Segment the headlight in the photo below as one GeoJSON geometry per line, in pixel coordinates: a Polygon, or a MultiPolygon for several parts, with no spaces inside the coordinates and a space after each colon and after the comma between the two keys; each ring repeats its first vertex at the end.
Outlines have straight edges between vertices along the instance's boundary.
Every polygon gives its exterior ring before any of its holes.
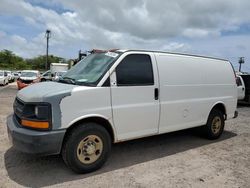
{"type": "Polygon", "coordinates": [[[48,120],[50,113],[49,115],[50,109],[50,107],[46,105],[36,105],[32,110],[34,114],[34,118],[40,120],[48,120]]]}
{"type": "Polygon", "coordinates": [[[21,122],[19,123],[25,127],[39,129],[47,130],[51,128],[51,105],[48,103],[28,103],[30,104],[25,104],[24,107],[21,117],[20,116],[21,122]]]}

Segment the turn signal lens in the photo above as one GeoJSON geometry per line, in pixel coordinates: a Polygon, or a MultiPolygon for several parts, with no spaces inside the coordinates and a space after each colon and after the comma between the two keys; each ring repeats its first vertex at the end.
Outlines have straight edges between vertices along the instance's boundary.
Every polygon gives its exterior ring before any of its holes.
{"type": "Polygon", "coordinates": [[[25,126],[26,127],[34,128],[43,129],[48,129],[49,127],[49,122],[45,122],[33,121],[25,120],[21,120],[21,125],[25,126]]]}

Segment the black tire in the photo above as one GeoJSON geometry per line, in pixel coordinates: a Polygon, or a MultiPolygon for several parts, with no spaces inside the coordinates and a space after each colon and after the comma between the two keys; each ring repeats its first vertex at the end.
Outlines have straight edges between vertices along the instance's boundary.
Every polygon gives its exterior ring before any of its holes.
{"type": "Polygon", "coordinates": [[[207,124],[206,125],[201,128],[203,128],[203,132],[207,138],[211,140],[218,139],[220,137],[224,130],[225,121],[223,113],[220,110],[214,109],[210,112],[207,122],[207,124]]]}
{"type": "MultiPolygon", "coordinates": [[[[69,132],[69,133],[66,137],[64,142],[61,154],[62,154],[63,159],[67,166],[77,173],[86,173],[94,171],[102,167],[103,165],[106,161],[108,157],[111,150],[111,138],[107,130],[102,126],[98,124],[94,123],[85,123],[83,124],[78,126],[69,132]],[[85,148],[85,144],[84,146],[81,150],[80,154],[76,152],[78,152],[80,144],[89,136],[93,136],[94,134],[102,143],[102,148],[101,152],[99,151],[98,155],[99,155],[97,159],[93,163],[87,164],[86,164],[79,159],[78,154],[82,156],[84,158],[85,156],[89,154],[84,155],[85,148]]],[[[93,155],[97,156],[96,152],[98,151],[96,149],[92,155],[93,155]]],[[[86,143],[87,145],[90,143],[86,143]]]]}

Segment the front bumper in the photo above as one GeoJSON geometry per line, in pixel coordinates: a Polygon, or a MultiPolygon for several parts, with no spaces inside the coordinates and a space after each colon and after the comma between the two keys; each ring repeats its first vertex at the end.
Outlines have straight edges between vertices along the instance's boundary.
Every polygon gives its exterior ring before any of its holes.
{"type": "Polygon", "coordinates": [[[13,115],[12,115],[7,118],[7,124],[8,134],[14,148],[20,151],[27,153],[42,155],[48,155],[59,154],[61,150],[63,140],[66,130],[48,131],[39,131],[22,128],[15,119],[13,115]]]}

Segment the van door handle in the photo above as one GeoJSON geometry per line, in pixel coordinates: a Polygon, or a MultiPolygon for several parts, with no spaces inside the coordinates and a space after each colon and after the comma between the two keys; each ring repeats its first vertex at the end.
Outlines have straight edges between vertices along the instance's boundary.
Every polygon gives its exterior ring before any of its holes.
{"type": "Polygon", "coordinates": [[[157,88],[154,89],[154,94],[155,100],[158,100],[159,98],[159,89],[157,88]]]}

